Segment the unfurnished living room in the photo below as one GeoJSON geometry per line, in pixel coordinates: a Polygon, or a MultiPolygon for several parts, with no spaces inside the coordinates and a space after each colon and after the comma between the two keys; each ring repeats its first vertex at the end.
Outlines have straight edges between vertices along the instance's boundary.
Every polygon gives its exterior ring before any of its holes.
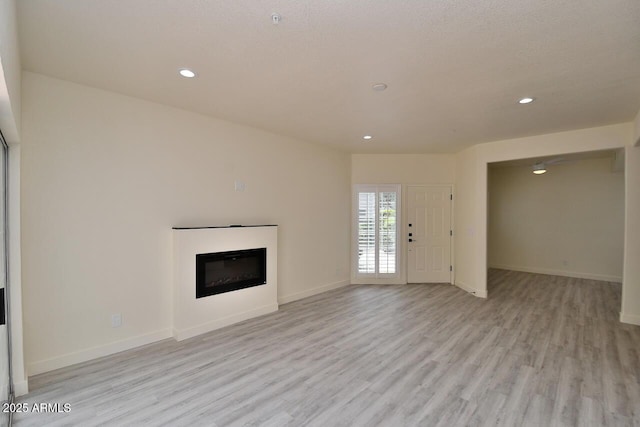
{"type": "Polygon", "coordinates": [[[640,426],[640,1],[489,1],[0,0],[0,343],[0,426],[422,426],[515,425],[640,426]]]}

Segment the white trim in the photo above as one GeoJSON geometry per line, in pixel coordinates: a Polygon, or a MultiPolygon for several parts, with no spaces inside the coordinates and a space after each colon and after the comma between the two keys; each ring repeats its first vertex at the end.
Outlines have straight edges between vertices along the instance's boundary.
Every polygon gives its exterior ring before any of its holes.
{"type": "Polygon", "coordinates": [[[351,281],[351,284],[358,285],[405,285],[408,283],[401,277],[385,279],[375,279],[371,278],[361,277],[362,278],[357,278],[351,281]]]}
{"type": "Polygon", "coordinates": [[[456,282],[454,285],[467,292],[479,298],[484,298],[486,299],[488,295],[486,290],[480,290],[473,288],[466,284],[460,281],[456,282]]]}
{"type": "Polygon", "coordinates": [[[622,278],[623,277],[590,273],[574,272],[559,270],[541,268],[531,267],[525,267],[495,264],[491,264],[489,268],[531,273],[568,277],[611,282],[622,283],[622,278]]]}
{"type": "Polygon", "coordinates": [[[451,203],[450,222],[450,226],[452,233],[450,237],[450,261],[452,268],[450,276],[450,282],[453,286],[455,283],[456,274],[455,245],[455,236],[456,232],[455,225],[455,207],[456,197],[455,188],[455,184],[450,184],[451,190],[451,196],[452,198],[451,203]]]}
{"type": "Polygon", "coordinates": [[[349,286],[351,284],[349,280],[346,280],[338,282],[332,283],[311,289],[278,298],[278,304],[284,304],[305,298],[317,295],[325,292],[343,287],[349,286]]]}
{"type": "Polygon", "coordinates": [[[640,315],[626,314],[621,312],[620,315],[620,322],[635,325],[640,325],[640,315]]]}
{"type": "Polygon", "coordinates": [[[192,327],[180,330],[173,328],[173,336],[178,342],[186,339],[218,329],[246,320],[278,311],[278,304],[270,304],[222,318],[192,327]]]}
{"type": "Polygon", "coordinates": [[[35,375],[72,365],[88,361],[145,345],[172,337],[169,329],[164,329],[158,331],[138,336],[104,345],[98,346],[72,353],[67,354],[49,359],[30,363],[28,366],[28,371],[29,375],[35,375]]]}

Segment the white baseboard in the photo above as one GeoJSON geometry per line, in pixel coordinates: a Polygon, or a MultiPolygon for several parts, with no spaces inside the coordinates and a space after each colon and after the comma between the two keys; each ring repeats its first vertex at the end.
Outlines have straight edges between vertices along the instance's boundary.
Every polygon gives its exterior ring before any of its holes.
{"type": "Polygon", "coordinates": [[[638,315],[626,314],[621,312],[620,315],[620,322],[635,325],[640,325],[640,315],[638,315]]]}
{"type": "Polygon", "coordinates": [[[28,380],[24,380],[24,381],[15,382],[14,385],[14,396],[17,397],[25,395],[28,393],[28,380]]]}
{"type": "Polygon", "coordinates": [[[479,290],[471,287],[460,281],[457,281],[454,285],[471,294],[477,297],[486,299],[488,295],[486,290],[479,290]]]}
{"type": "Polygon", "coordinates": [[[577,278],[620,283],[622,282],[622,278],[623,277],[590,273],[574,272],[533,267],[525,267],[497,264],[493,264],[488,267],[491,268],[531,273],[577,278]]]}
{"type": "Polygon", "coordinates": [[[41,361],[32,362],[28,364],[28,375],[35,375],[102,357],[110,355],[172,337],[169,329],[162,330],[103,345],[41,361]]]}
{"type": "Polygon", "coordinates": [[[408,284],[406,279],[400,276],[395,278],[387,279],[363,278],[353,277],[352,275],[351,279],[350,284],[357,285],[404,285],[408,284]]]}
{"type": "Polygon", "coordinates": [[[180,330],[173,328],[173,337],[178,341],[180,341],[221,328],[246,320],[278,311],[278,304],[270,304],[220,319],[185,329],[180,330]]]}
{"type": "Polygon", "coordinates": [[[284,296],[277,299],[280,304],[284,304],[312,296],[332,290],[350,285],[350,281],[346,280],[342,281],[333,283],[315,288],[286,296],[284,296]]]}

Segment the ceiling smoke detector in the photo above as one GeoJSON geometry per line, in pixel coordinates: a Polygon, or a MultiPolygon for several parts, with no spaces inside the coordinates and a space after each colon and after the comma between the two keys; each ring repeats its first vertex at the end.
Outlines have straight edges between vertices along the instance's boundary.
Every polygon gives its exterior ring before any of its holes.
{"type": "Polygon", "coordinates": [[[282,17],[280,14],[276,13],[272,13],[271,18],[272,22],[274,25],[278,25],[282,19],[282,17]]]}
{"type": "Polygon", "coordinates": [[[387,84],[383,83],[377,83],[371,86],[374,91],[383,91],[388,88],[387,84]]]}

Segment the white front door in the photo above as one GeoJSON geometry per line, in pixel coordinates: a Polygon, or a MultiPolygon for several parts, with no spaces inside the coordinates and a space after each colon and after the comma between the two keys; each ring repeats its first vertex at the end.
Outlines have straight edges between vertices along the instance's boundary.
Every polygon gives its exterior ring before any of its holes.
{"type": "Polygon", "coordinates": [[[451,216],[452,190],[451,186],[408,186],[408,200],[407,204],[408,212],[405,237],[408,241],[408,266],[407,279],[408,283],[451,283],[451,216]]]}

